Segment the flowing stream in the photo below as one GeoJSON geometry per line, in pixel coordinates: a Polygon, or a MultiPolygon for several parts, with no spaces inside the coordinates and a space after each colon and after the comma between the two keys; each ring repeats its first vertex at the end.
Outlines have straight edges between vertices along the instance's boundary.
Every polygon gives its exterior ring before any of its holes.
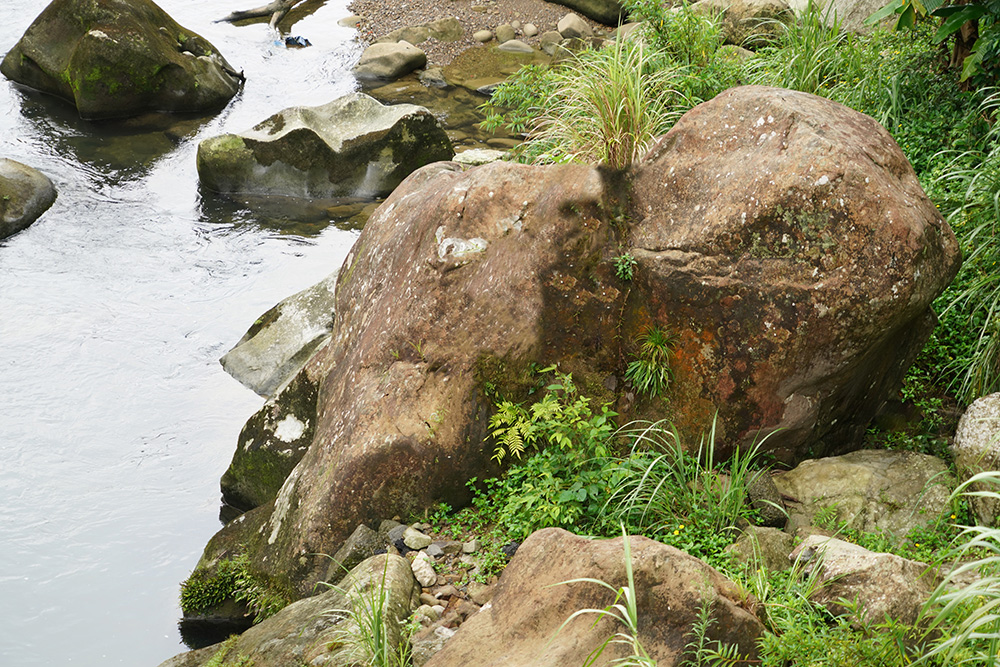
{"type": "MultiPolygon", "coordinates": [[[[285,49],[263,23],[239,27],[212,21],[232,11],[262,3],[251,1],[157,0],[180,24],[208,38],[247,79],[245,90],[219,114],[199,119],[84,122],[64,103],[19,89],[0,79],[0,154],[39,169],[55,182],[59,195],[53,207],[30,228],[0,243],[0,666],[156,664],[184,649],[177,630],[179,583],[190,573],[208,539],[220,526],[218,480],[231,458],[241,426],[263,401],[224,373],[218,361],[260,313],[285,296],[313,284],[338,267],[358,233],[324,218],[285,221],[282,206],[251,210],[199,191],[195,166],[196,143],[220,132],[244,130],[286,106],[323,104],[357,87],[348,70],[361,52],[351,29],[337,26],[349,0],[316,0],[290,31],[313,42],[309,49],[285,49]]],[[[7,53],[46,4],[47,0],[0,1],[0,51],[7,53]]]]}

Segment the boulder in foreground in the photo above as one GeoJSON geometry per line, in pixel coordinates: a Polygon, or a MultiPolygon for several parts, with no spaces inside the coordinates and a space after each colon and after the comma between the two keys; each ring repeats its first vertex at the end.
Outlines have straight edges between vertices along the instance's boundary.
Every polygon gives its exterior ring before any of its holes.
{"type": "Polygon", "coordinates": [[[454,153],[447,135],[434,116],[425,108],[407,104],[387,106],[362,93],[353,93],[318,107],[292,107],[279,112],[246,132],[219,136],[202,141],[198,148],[197,167],[201,183],[213,191],[313,197],[358,196],[375,197],[388,195],[411,171],[432,162],[451,159],[454,153]]]}
{"type": "MultiPolygon", "coordinates": [[[[625,629],[619,622],[584,614],[561,628],[570,615],[580,609],[602,609],[616,602],[615,593],[591,582],[560,583],[584,577],[604,581],[616,589],[627,585],[623,539],[591,540],[554,527],[536,532],[522,544],[495,587],[492,602],[462,624],[457,633],[426,663],[426,667],[526,667],[538,665],[564,666],[585,664],[588,655],[612,635],[625,629]]],[[[739,646],[739,654],[747,659],[736,664],[752,664],[756,658],[756,641],[765,627],[750,610],[757,601],[706,563],[677,549],[643,537],[629,537],[638,615],[638,639],[659,667],[676,667],[692,657],[686,651],[701,605],[710,605],[712,622],[707,633],[708,641],[739,646]]],[[[625,645],[611,643],[602,655],[602,664],[628,655],[625,645]]]]}
{"type": "Polygon", "coordinates": [[[177,24],[168,14],[150,0],[54,0],[31,25],[0,65],[0,72],[13,81],[68,100],[76,106],[81,116],[91,118],[130,116],[149,111],[194,112],[212,111],[221,108],[238,92],[243,79],[207,40],[177,24]]]}

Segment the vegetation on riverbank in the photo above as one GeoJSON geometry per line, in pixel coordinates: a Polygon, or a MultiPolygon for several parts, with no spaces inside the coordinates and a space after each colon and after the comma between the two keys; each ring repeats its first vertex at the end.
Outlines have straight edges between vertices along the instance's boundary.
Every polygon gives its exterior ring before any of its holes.
{"type": "MultiPolygon", "coordinates": [[[[624,40],[600,51],[582,51],[563,66],[550,69],[526,68],[498,89],[490,103],[488,124],[527,133],[517,158],[530,163],[601,159],[618,168],[627,166],[616,146],[595,147],[593,143],[629,137],[628,155],[639,156],[643,146],[687,109],[731,86],[750,83],[791,88],[830,98],[873,117],[889,130],[913,166],[925,190],[954,229],[966,258],[958,278],[933,305],[941,321],[908,375],[899,399],[908,410],[906,421],[871,430],[869,446],[926,452],[950,460],[946,442],[954,430],[956,408],[1000,388],[1000,228],[1000,134],[994,126],[998,98],[988,66],[961,69],[943,40],[955,33],[925,22],[904,33],[879,29],[864,37],[829,27],[813,7],[746,58],[723,46],[719,25],[684,5],[674,11],[648,0],[627,0],[632,16],[646,20],[641,41],[624,40]],[[656,130],[651,135],[631,130],[639,125],[628,104],[609,110],[600,96],[581,97],[582,76],[617,86],[619,81],[647,81],[670,106],[656,109],[656,130]]],[[[1000,646],[1000,584],[995,576],[1000,530],[973,527],[963,486],[954,493],[949,511],[901,540],[852,530],[831,518],[821,526],[858,545],[946,568],[959,561],[984,577],[972,587],[941,586],[913,625],[851,613],[837,617],[808,598],[817,581],[798,572],[771,572],[760,562],[745,568],[726,549],[745,525],[757,522],[756,510],[745,502],[747,486],[768,467],[751,449],[718,466],[712,461],[713,431],[709,425],[701,444],[685,443],[665,423],[612,428],[610,407],[593,405],[577,391],[570,376],[555,374],[532,406],[519,406],[500,400],[493,424],[499,455],[516,459],[502,478],[474,482],[474,505],[454,514],[444,505],[429,519],[457,538],[477,533],[498,555],[480,576],[488,576],[503,567],[499,547],[546,526],[564,526],[580,533],[611,536],[624,529],[679,547],[719,568],[761,602],[769,631],[761,642],[762,665],[996,665],[1000,646]]],[[[707,655],[703,664],[730,664],[720,656],[707,655]]],[[[992,13],[986,15],[985,34],[992,35],[992,13]]],[[[901,13],[917,3],[898,3],[901,13]]],[[[999,484],[995,472],[984,481],[999,484]]]]}

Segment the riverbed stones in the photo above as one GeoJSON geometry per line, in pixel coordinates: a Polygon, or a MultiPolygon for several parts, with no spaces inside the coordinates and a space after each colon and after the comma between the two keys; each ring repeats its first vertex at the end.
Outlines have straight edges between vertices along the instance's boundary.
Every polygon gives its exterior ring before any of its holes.
{"type": "MultiPolygon", "coordinates": [[[[562,625],[575,610],[604,608],[616,601],[614,592],[590,582],[562,583],[577,578],[592,578],[606,582],[613,588],[627,586],[623,538],[592,541],[552,527],[534,533],[525,541],[496,584],[491,602],[462,624],[456,634],[426,663],[427,667],[538,665],[583,665],[590,653],[621,628],[611,619],[586,615],[562,625]]],[[[748,609],[755,601],[714,569],[682,551],[642,537],[629,537],[635,581],[642,582],[636,589],[641,610],[638,638],[657,664],[665,667],[681,665],[701,600],[708,598],[713,618],[711,639],[739,647],[739,653],[753,660],[757,653],[755,641],[764,627],[748,609]]],[[[601,657],[610,660],[627,656],[626,647],[611,643],[601,657]]]]}
{"type": "Polygon", "coordinates": [[[28,227],[36,220],[52,205],[56,198],[56,190],[50,179],[36,169],[3,157],[0,161],[0,241],[28,227]]]}
{"type": "Polygon", "coordinates": [[[434,161],[451,159],[453,152],[446,134],[432,114],[424,108],[406,104],[387,106],[362,93],[353,93],[318,107],[293,107],[282,111],[241,134],[227,134],[202,141],[198,148],[197,167],[202,185],[216,191],[313,197],[357,196],[374,197],[387,195],[414,169],[434,161]]]}
{"type": "Polygon", "coordinates": [[[696,439],[717,412],[716,439],[727,451],[738,442],[746,446],[767,436],[762,447],[786,463],[858,448],[872,417],[895,391],[934,324],[930,304],[956,274],[961,259],[954,234],[922,190],[909,163],[889,133],[869,117],[822,98],[783,89],[749,86],[729,90],[689,111],[633,169],[629,247],[638,264],[623,322],[636,335],[656,324],[677,334],[671,365],[674,373],[670,402],[677,427],[696,439]]]}
{"type": "Polygon", "coordinates": [[[926,526],[942,516],[950,507],[948,500],[955,481],[944,462],[933,456],[908,451],[860,450],[845,455],[804,461],[794,469],[774,476],[773,481],[785,500],[789,513],[789,532],[814,522],[818,515],[825,515],[834,529],[842,522],[850,528],[865,533],[881,532],[902,540],[915,527],[926,526]]]}
{"type": "Polygon", "coordinates": [[[315,285],[281,301],[261,316],[236,344],[220,361],[226,371],[245,386],[267,398],[298,372],[315,350],[328,336],[333,326],[335,289],[338,273],[334,272],[315,285]]]}
{"type": "MultiPolygon", "coordinates": [[[[981,472],[1000,470],[1000,393],[994,393],[975,400],[965,412],[959,422],[952,447],[956,467],[962,482],[981,472]]],[[[969,496],[968,500],[978,523],[984,526],[995,526],[1000,515],[1000,501],[994,498],[969,496]]],[[[1000,488],[993,484],[983,483],[975,483],[970,486],[970,491],[981,491],[1000,492],[1000,488]]]]}
{"type": "Polygon", "coordinates": [[[243,78],[207,40],[178,24],[151,0],[53,0],[34,21],[0,65],[0,72],[13,81],[71,101],[84,118],[104,118],[136,115],[147,111],[200,112],[219,110],[240,90],[243,78]]]}
{"type": "Polygon", "coordinates": [[[480,43],[484,43],[488,42],[492,40],[494,36],[493,32],[489,30],[484,29],[482,30],[478,30],[473,33],[473,39],[480,43]]]}
{"type": "Polygon", "coordinates": [[[539,34],[538,28],[532,23],[528,23],[523,26],[522,32],[525,37],[533,37],[539,34]]]}
{"type": "Polygon", "coordinates": [[[502,44],[516,38],[516,32],[513,26],[509,24],[504,24],[496,27],[495,33],[497,41],[502,44]]]}
{"type": "Polygon", "coordinates": [[[397,29],[377,39],[375,43],[390,42],[406,42],[415,45],[432,38],[444,42],[451,42],[459,40],[464,36],[464,28],[457,18],[449,17],[414,26],[409,26],[397,29]]]}
{"type": "Polygon", "coordinates": [[[365,49],[358,63],[352,71],[358,79],[369,80],[394,80],[418,69],[424,67],[427,63],[427,57],[423,51],[407,41],[383,42],[373,44],[365,49]]]}

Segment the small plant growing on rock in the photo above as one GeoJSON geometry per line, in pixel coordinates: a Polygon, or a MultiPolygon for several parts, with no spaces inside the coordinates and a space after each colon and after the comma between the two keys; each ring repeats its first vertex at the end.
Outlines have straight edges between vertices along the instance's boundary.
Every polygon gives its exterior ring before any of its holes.
{"type": "Polygon", "coordinates": [[[634,272],[637,265],[637,261],[631,253],[626,252],[614,259],[615,271],[618,278],[623,281],[627,282],[632,280],[634,276],[634,272]]]}
{"type": "Polygon", "coordinates": [[[639,347],[637,358],[628,365],[625,372],[626,379],[630,381],[639,393],[647,394],[651,398],[661,396],[666,390],[672,379],[670,364],[671,355],[677,339],[667,328],[655,326],[646,330],[637,340],[639,347]]]}

